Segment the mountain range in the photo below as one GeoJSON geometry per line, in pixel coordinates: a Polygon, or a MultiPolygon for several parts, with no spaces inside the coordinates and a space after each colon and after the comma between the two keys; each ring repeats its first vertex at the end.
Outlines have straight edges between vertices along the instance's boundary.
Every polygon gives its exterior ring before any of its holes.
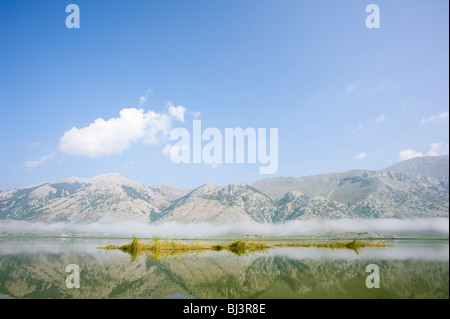
{"type": "Polygon", "coordinates": [[[202,222],[234,222],[245,221],[268,222],[282,222],[290,220],[353,218],[392,218],[449,217],[449,156],[418,157],[401,162],[381,170],[355,170],[339,173],[331,173],[301,177],[281,177],[267,178],[248,184],[237,183],[224,186],[208,183],[196,188],[178,189],[167,185],[149,186],[131,181],[115,173],[104,174],[88,179],[71,177],[28,187],[0,192],[0,220],[56,221],[75,222],[94,221],[106,216],[121,219],[130,219],[153,223],[176,221],[183,223],[202,222]]]}

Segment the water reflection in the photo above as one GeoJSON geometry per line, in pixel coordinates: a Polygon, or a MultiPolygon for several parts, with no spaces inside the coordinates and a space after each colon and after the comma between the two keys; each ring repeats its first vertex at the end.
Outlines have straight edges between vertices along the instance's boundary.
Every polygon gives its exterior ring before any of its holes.
{"type": "Polygon", "coordinates": [[[129,240],[81,239],[1,239],[0,244],[0,296],[18,298],[182,298],[186,297],[205,298],[449,298],[449,241],[414,241],[398,242],[391,248],[363,248],[358,254],[350,250],[334,250],[323,248],[279,248],[238,256],[227,251],[210,251],[163,257],[158,259],[139,256],[132,262],[130,256],[120,251],[108,251],[95,248],[109,244],[123,244],[129,240]],[[365,267],[371,263],[377,264],[381,271],[381,289],[368,289],[365,285],[365,267]],[[66,269],[67,264],[77,264],[80,268],[81,288],[69,289],[65,287],[66,269]]]}

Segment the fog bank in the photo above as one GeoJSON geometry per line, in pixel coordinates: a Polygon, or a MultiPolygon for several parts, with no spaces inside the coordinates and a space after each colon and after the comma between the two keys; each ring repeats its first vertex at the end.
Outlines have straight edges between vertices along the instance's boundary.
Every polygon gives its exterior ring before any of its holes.
{"type": "Polygon", "coordinates": [[[339,234],[353,232],[368,232],[382,235],[409,236],[415,235],[434,236],[449,236],[449,218],[393,219],[356,219],[291,221],[277,224],[244,222],[236,223],[196,223],[184,224],[176,222],[169,222],[158,224],[150,224],[137,221],[125,220],[115,220],[104,218],[94,222],[84,223],[56,222],[52,223],[8,220],[0,221],[0,234],[69,235],[113,236],[128,237],[133,235],[139,237],[192,238],[215,238],[235,236],[274,236],[278,237],[297,236],[315,236],[339,234]]]}

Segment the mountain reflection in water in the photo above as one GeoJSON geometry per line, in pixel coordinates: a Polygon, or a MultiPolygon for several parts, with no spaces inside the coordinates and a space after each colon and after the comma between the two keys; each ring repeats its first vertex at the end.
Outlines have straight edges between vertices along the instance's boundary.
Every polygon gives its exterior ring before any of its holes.
{"type": "Polygon", "coordinates": [[[449,241],[396,241],[392,247],[382,248],[363,248],[358,254],[354,251],[341,249],[285,247],[246,254],[239,256],[227,251],[192,252],[180,255],[152,257],[143,255],[132,261],[129,255],[120,251],[108,251],[95,248],[109,244],[123,244],[129,240],[40,238],[26,239],[2,238],[0,242],[0,297],[7,298],[239,298],[449,298],[449,241]],[[365,285],[366,278],[369,274],[364,271],[369,264],[377,264],[380,269],[380,289],[368,289],[365,285]],[[80,269],[80,288],[66,288],[65,281],[68,275],[65,271],[68,264],[77,264],[80,269]]]}

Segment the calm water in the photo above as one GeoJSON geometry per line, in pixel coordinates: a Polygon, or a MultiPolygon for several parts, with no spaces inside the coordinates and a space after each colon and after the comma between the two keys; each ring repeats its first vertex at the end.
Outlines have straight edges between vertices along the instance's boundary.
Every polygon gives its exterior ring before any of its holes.
{"type": "Polygon", "coordinates": [[[122,244],[130,241],[107,239],[11,239],[0,239],[0,297],[5,298],[449,298],[449,241],[395,241],[393,247],[383,248],[364,248],[357,253],[350,250],[334,250],[323,248],[276,248],[261,252],[239,256],[227,251],[212,251],[164,257],[140,256],[133,260],[126,254],[120,251],[106,251],[95,248],[109,244],[122,244]],[[380,269],[380,288],[367,289],[365,283],[368,274],[365,270],[368,264],[377,264],[380,269]],[[68,264],[77,264],[80,269],[80,288],[67,288],[65,283],[68,273],[64,272],[68,264]]]}

